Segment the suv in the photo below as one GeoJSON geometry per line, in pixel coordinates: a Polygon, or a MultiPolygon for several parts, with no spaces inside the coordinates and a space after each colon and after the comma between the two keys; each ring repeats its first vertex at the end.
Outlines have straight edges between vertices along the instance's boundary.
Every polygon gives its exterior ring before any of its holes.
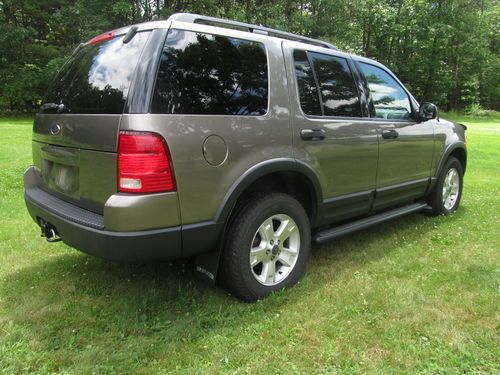
{"type": "Polygon", "coordinates": [[[297,282],[304,271],[312,241],[321,243],[359,229],[420,210],[446,215],[458,209],[466,163],[465,127],[437,118],[437,108],[431,103],[419,104],[389,69],[373,60],[343,53],[329,43],[258,26],[191,14],[173,14],[168,20],[144,23],[102,34],[79,46],[56,77],[33,123],[33,165],[24,173],[25,201],[30,214],[49,242],[59,240],[86,253],[112,260],[159,260],[196,256],[195,270],[208,280],[218,280],[234,295],[245,301],[253,301],[297,282]]]}

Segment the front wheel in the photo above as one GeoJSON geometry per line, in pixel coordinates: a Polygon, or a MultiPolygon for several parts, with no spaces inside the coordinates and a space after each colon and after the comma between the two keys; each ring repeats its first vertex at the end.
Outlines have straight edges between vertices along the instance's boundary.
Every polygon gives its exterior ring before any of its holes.
{"type": "Polygon", "coordinates": [[[270,193],[263,195],[255,195],[246,200],[238,209],[228,228],[227,239],[222,257],[222,270],[225,286],[233,295],[247,302],[251,302],[264,297],[275,291],[294,285],[300,278],[304,271],[310,248],[310,226],[308,216],[300,203],[290,196],[282,193],[270,193]]]}
{"type": "Polygon", "coordinates": [[[428,202],[432,208],[432,213],[435,215],[447,215],[457,210],[459,206],[461,198],[463,185],[463,169],[459,160],[453,157],[450,157],[445,164],[436,182],[436,184],[433,190],[429,196],[428,202]]]}

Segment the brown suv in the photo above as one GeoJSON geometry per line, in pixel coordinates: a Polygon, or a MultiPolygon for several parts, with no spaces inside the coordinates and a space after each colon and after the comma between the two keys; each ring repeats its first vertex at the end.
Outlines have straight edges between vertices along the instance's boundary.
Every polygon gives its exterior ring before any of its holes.
{"type": "Polygon", "coordinates": [[[70,246],[106,259],[151,260],[196,256],[196,271],[212,281],[219,279],[235,296],[251,302],[279,289],[293,285],[303,273],[312,241],[320,243],[371,225],[422,209],[442,215],[455,211],[459,205],[466,162],[465,127],[437,118],[437,108],[431,103],[418,103],[389,69],[373,60],[344,53],[328,43],[257,26],[191,14],[174,14],[170,19],[126,27],[96,37],[78,47],[55,79],[33,124],[33,165],[24,174],[27,209],[49,241],[61,239],[70,246]]]}

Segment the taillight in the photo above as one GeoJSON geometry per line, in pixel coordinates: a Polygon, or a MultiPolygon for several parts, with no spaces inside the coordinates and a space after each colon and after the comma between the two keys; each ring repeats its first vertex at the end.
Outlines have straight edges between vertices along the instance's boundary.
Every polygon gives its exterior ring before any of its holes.
{"type": "Polygon", "coordinates": [[[115,35],[115,31],[111,32],[104,33],[94,37],[87,42],[87,44],[93,45],[98,43],[106,41],[112,39],[115,35]]]}
{"type": "Polygon", "coordinates": [[[175,191],[176,187],[170,155],[168,147],[163,137],[156,133],[123,131],[119,133],[118,152],[118,191],[129,193],[150,193],[175,191]]]}

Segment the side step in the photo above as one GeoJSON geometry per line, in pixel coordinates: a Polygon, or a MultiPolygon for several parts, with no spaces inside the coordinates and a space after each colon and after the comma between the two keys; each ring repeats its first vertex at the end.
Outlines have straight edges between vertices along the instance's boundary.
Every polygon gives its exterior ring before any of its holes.
{"type": "Polygon", "coordinates": [[[369,227],[376,224],[390,220],[415,212],[425,209],[428,207],[426,203],[414,203],[409,205],[388,211],[383,212],[378,214],[352,222],[339,226],[331,228],[315,233],[312,238],[313,242],[323,243],[335,238],[369,227]]]}

